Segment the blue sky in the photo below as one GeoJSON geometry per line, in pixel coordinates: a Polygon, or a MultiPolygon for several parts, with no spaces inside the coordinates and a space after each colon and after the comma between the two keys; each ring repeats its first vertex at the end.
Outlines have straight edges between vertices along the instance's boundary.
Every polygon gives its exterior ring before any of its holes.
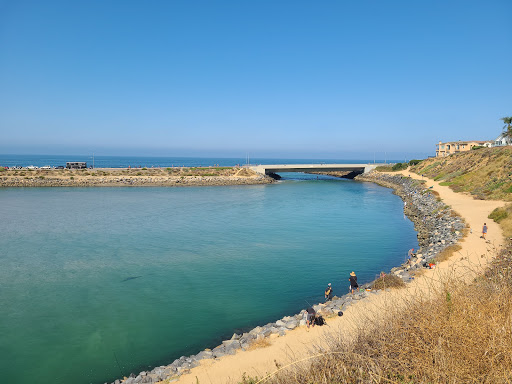
{"type": "Polygon", "coordinates": [[[512,1],[421,1],[366,0],[356,1],[171,1],[42,1],[0,1],[0,153],[132,155],[245,157],[248,152],[253,157],[368,159],[376,153],[377,158],[423,157],[434,154],[436,141],[496,138],[503,125],[499,118],[512,115],[512,26],[510,19],[512,1]]]}

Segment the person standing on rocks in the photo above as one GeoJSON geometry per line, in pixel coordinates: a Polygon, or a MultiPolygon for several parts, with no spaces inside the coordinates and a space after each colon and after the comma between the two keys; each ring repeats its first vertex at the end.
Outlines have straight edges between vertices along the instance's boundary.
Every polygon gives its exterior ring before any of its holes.
{"type": "Polygon", "coordinates": [[[357,281],[357,277],[354,271],[353,270],[350,274],[349,280],[350,284],[350,288],[353,295],[354,291],[355,290],[359,287],[357,281]]]}
{"type": "Polygon", "coordinates": [[[485,222],[482,229],[482,237],[485,241],[486,237],[484,236],[486,236],[488,228],[487,227],[485,222]]]}
{"type": "Polygon", "coordinates": [[[408,263],[410,263],[413,255],[414,253],[414,248],[411,248],[408,252],[408,263]]]}
{"type": "Polygon", "coordinates": [[[307,324],[307,328],[311,327],[310,326],[310,324],[313,328],[315,324],[316,312],[312,307],[310,307],[306,310],[307,312],[307,318],[306,322],[307,324]]]}
{"type": "Polygon", "coordinates": [[[328,285],[325,291],[325,302],[332,300],[332,288],[331,283],[328,283],[328,285]]]}

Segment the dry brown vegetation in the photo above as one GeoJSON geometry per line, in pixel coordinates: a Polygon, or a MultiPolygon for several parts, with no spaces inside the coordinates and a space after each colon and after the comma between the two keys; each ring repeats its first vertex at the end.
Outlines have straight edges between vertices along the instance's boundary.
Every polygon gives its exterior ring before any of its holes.
{"type": "Polygon", "coordinates": [[[436,264],[447,260],[456,252],[463,248],[458,244],[454,244],[447,247],[436,255],[435,260],[436,264]]]}
{"type": "Polygon", "coordinates": [[[262,348],[268,347],[272,344],[271,343],[267,338],[263,338],[253,342],[249,347],[248,350],[252,350],[262,348]]]}
{"type": "Polygon", "coordinates": [[[441,287],[431,293],[428,300],[419,296],[409,299],[405,309],[396,309],[400,306],[390,307],[380,319],[363,321],[354,340],[350,343],[338,335],[333,335],[332,347],[305,362],[285,367],[260,380],[245,377],[242,383],[338,383],[512,383],[512,273],[512,254],[509,248],[496,258],[483,275],[469,284],[453,278],[446,278],[441,287]]]}
{"type": "Polygon", "coordinates": [[[441,182],[442,185],[447,185],[455,191],[460,192],[468,192],[480,199],[495,199],[512,200],[512,147],[506,147],[484,148],[456,154],[441,158],[431,158],[423,161],[415,166],[411,167],[411,171],[419,174],[423,174],[428,177],[441,182]]]}
{"type": "Polygon", "coordinates": [[[404,281],[399,277],[394,275],[388,274],[390,275],[385,275],[375,280],[372,286],[373,289],[378,289],[376,290],[391,288],[401,288],[405,287],[405,285],[404,281]]]}

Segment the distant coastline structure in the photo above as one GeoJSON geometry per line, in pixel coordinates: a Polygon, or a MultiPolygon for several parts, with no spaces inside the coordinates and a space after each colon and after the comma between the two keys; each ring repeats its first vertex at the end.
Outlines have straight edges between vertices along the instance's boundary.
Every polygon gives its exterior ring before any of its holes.
{"type": "Polygon", "coordinates": [[[474,147],[489,147],[493,146],[494,141],[460,141],[444,142],[439,141],[436,145],[436,157],[443,157],[448,156],[452,154],[471,150],[474,147]]]}
{"type": "Polygon", "coordinates": [[[493,145],[495,147],[501,146],[512,145],[512,138],[509,137],[504,134],[502,134],[496,138],[493,145]]]}
{"type": "Polygon", "coordinates": [[[87,163],[85,162],[66,162],[66,168],[69,169],[86,169],[87,167],[87,163]]]}

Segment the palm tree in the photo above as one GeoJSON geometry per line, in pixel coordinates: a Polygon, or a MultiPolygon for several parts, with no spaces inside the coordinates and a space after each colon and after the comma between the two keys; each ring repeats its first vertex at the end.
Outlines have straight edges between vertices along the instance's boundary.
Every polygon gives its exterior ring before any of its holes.
{"type": "Polygon", "coordinates": [[[504,137],[512,140],[512,117],[504,117],[500,119],[505,123],[503,134],[503,138],[504,137]]]}

